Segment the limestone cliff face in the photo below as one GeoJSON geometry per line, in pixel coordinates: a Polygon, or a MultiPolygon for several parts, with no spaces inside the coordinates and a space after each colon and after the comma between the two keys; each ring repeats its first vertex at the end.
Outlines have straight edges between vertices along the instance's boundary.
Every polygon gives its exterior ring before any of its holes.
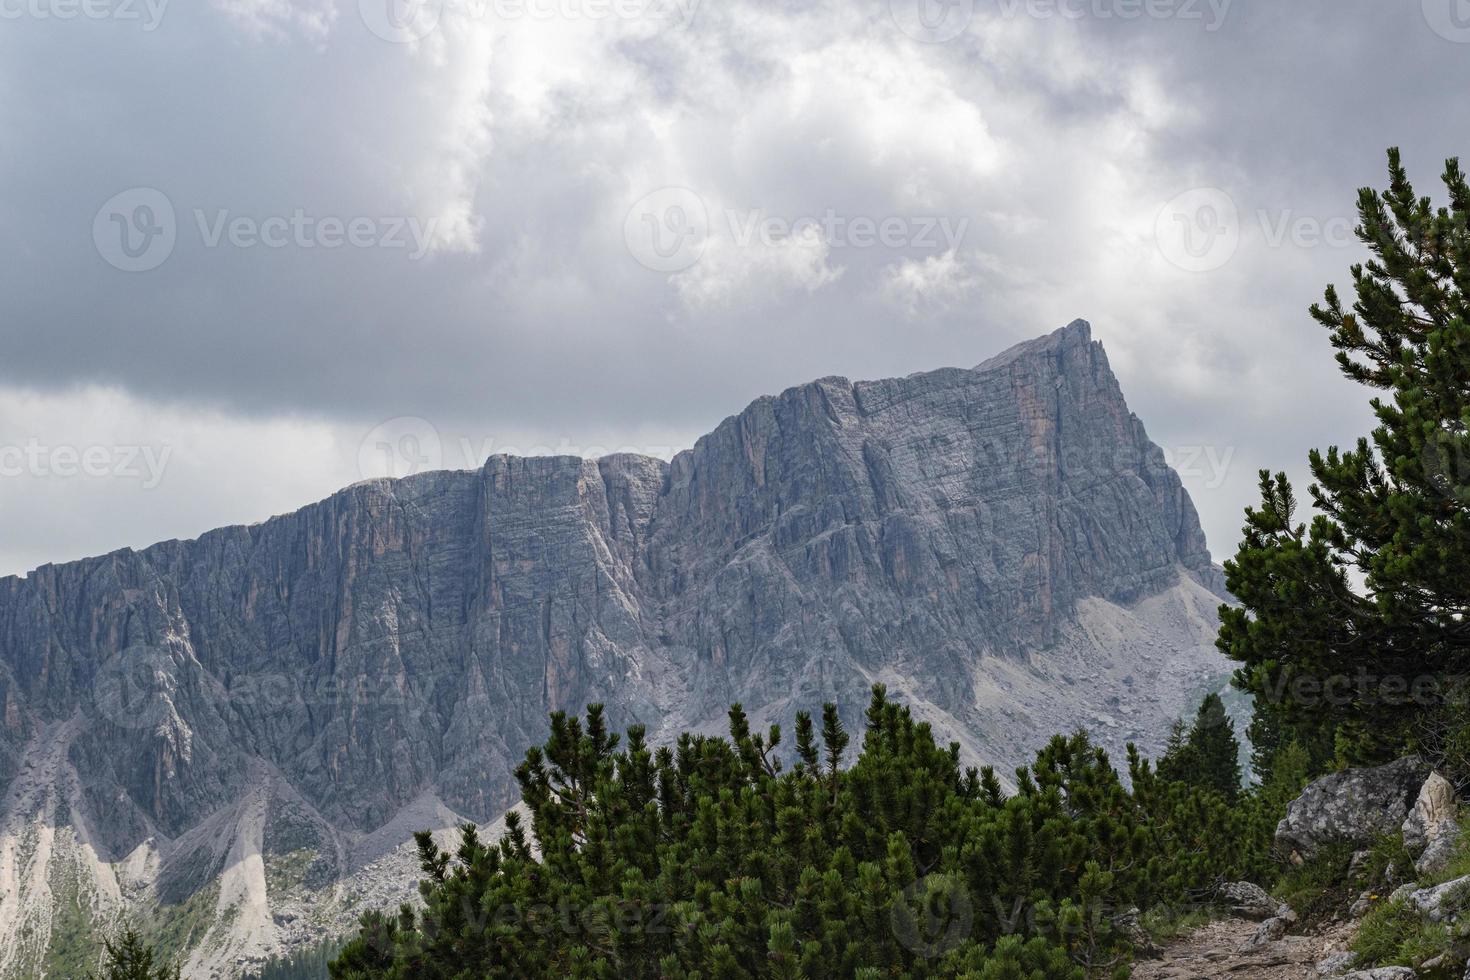
{"type": "Polygon", "coordinates": [[[0,843],[0,945],[20,949],[0,966],[40,962],[52,924],[56,848],[80,856],[82,888],[98,917],[131,903],[215,903],[214,925],[195,945],[191,971],[204,976],[334,927],[319,911],[405,839],[414,821],[493,820],[516,800],[511,768],[546,729],[546,713],[605,701],[618,725],[641,721],[657,734],[719,726],[732,700],[773,721],[834,698],[856,722],[871,682],[882,679],[979,760],[1013,765],[1054,729],[1084,725],[1156,745],[1190,690],[1220,668],[1208,644],[1218,583],[1190,498],[1126,405],[1102,348],[1082,321],[978,365],[874,382],[827,378],[757,401],[673,460],[491,457],[482,469],[361,483],[291,515],[0,580],[0,843]],[[26,842],[37,825],[61,841],[40,855],[26,842]],[[295,855],[305,871],[281,877],[282,855],[295,855]],[[1071,688],[1090,671],[1117,684],[1071,688]]]}

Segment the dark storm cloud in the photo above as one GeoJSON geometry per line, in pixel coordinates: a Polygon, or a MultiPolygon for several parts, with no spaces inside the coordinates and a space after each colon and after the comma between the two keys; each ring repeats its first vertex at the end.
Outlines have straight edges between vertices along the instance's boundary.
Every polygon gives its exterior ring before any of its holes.
{"type": "MultiPolygon", "coordinates": [[[[412,414],[483,441],[580,445],[697,434],[757,396],[822,374],[874,377],[979,361],[1005,345],[1085,315],[1108,347],[1131,402],[1158,442],[1183,457],[1209,446],[1217,463],[1185,474],[1217,553],[1229,550],[1258,465],[1297,468],[1308,446],[1349,439],[1364,429],[1363,394],[1338,377],[1305,308],[1359,253],[1333,234],[1348,223],[1357,186],[1382,182],[1384,147],[1400,144],[1428,193],[1443,157],[1461,152],[1470,129],[1470,47],[1436,3],[1150,3],[1122,0],[977,2],[961,33],[940,42],[918,39],[906,0],[869,7],[737,4],[676,7],[688,26],[577,13],[530,17],[454,3],[416,44],[386,42],[366,27],[357,0],[279,5],[256,0],[166,6],[158,23],[42,17],[46,0],[28,0],[0,23],[1,294],[0,385],[80,407],[66,438],[96,409],[67,393],[100,384],[138,411],[136,440],[157,408],[160,440],[179,442],[173,477],[135,508],[102,484],[67,505],[107,500],[106,518],[73,526],[55,519],[56,495],[22,480],[0,489],[8,513],[41,515],[60,558],[252,518],[355,477],[356,438],[385,418],[412,414]],[[1182,269],[1154,234],[1164,205],[1200,187],[1223,193],[1237,213],[1236,244],[1223,262],[1182,269]],[[698,255],[665,268],[638,235],[674,232],[684,210],[637,209],[665,187],[692,190],[701,218],[698,255]],[[304,469],[271,433],[305,424],[341,453],[304,469]],[[239,465],[273,488],[242,495],[221,458],[189,447],[229,439],[239,465]],[[145,245],[163,217],[152,192],[173,208],[171,251],[152,269],[145,245]],[[892,239],[868,244],[853,222],[896,223],[892,239]],[[177,427],[205,409],[214,430],[177,427]],[[923,223],[943,219],[955,238],[926,233],[923,223]]],[[[56,439],[40,410],[0,420],[0,440],[56,439]]],[[[50,554],[45,542],[11,538],[2,571],[50,554]]]]}

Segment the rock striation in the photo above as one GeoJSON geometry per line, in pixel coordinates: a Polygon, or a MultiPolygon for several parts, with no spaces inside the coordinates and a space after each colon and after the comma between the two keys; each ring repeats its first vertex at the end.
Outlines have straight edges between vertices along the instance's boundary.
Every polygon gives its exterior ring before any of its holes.
{"type": "Polygon", "coordinates": [[[757,400],[668,463],[648,457],[491,457],[481,469],[358,483],[300,512],[0,580],[0,970],[19,975],[59,959],[68,915],[105,920],[129,908],[147,908],[191,954],[191,976],[234,975],[267,954],[348,928],[363,904],[398,901],[414,870],[401,846],[415,829],[494,820],[517,801],[511,768],[546,731],[546,713],[604,701],[614,724],[644,723],[657,739],[687,728],[720,729],[729,703],[743,701],[755,721],[788,722],[794,710],[834,699],[856,726],[872,682],[883,681],[973,761],[1013,767],[1054,731],[1085,726],[1116,752],[1127,739],[1157,751],[1171,721],[1229,670],[1211,645],[1222,588],[1188,494],[1125,401],[1104,352],[1082,320],[978,365],[865,383],[829,377],[757,400]]]}

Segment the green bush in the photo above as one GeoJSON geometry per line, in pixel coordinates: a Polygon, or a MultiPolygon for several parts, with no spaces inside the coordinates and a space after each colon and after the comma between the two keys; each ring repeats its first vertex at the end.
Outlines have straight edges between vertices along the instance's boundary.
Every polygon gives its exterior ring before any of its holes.
{"type": "Polygon", "coordinates": [[[1355,901],[1360,891],[1348,875],[1354,848],[1343,843],[1324,847],[1320,853],[1298,865],[1288,867],[1281,875],[1272,893],[1296,912],[1304,927],[1309,928],[1338,915],[1355,901]]]}
{"type": "Polygon", "coordinates": [[[1017,980],[1126,976],[1132,954],[1127,912],[1152,909],[1155,921],[1210,899],[1219,884],[1263,863],[1247,806],[1232,807],[1218,791],[1161,779],[1130,750],[1131,790],[1085,734],[1054,738],[1016,778],[1016,793],[1006,796],[994,772],[961,769],[958,744],[938,748],[930,730],[876,686],[857,758],[842,768],[848,737],[833,706],[825,706],[821,726],[799,713],[793,758],[777,757],[781,731],[753,734],[739,705],[731,709],[729,739],[684,734],[673,747],[651,749],[637,726],[622,740],[606,730],[601,707],[590,707],[584,720],[554,714],[547,745],[531,749],[516,774],[532,817],[530,829],[512,812],[504,839],[490,844],[468,825],[454,854],[419,834],[424,908],[364,915],[361,931],[330,967],[335,980],[378,978],[592,977],[737,978],[960,977],[1017,980]]]}
{"type": "Polygon", "coordinates": [[[1417,966],[1448,950],[1452,944],[1450,934],[1446,926],[1429,922],[1418,910],[1402,900],[1385,902],[1372,908],[1363,919],[1351,947],[1358,955],[1360,964],[1365,967],[1392,966],[1417,966]]]}

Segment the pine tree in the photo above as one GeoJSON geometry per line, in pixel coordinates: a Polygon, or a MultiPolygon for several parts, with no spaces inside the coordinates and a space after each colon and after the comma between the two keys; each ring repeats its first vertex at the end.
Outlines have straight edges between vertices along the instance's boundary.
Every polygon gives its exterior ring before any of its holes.
{"type": "Polygon", "coordinates": [[[1174,721],[1169,734],[1164,752],[1157,762],[1156,769],[1160,778],[1171,781],[1189,782],[1197,769],[1189,744],[1189,728],[1181,718],[1174,721]]]}
{"type": "Polygon", "coordinates": [[[419,834],[422,907],[370,913],[329,969],[334,980],[456,980],[460,978],[799,977],[814,980],[875,976],[907,980],[955,976],[1070,980],[1125,971],[1131,948],[1118,911],[1199,899],[1222,877],[1241,877],[1261,864],[1239,841],[1258,841],[1253,824],[1212,789],[1157,779],[1135,752],[1130,754],[1131,791],[1085,732],[1053,739],[1017,777],[1018,793],[1007,798],[993,772],[962,769],[959,745],[942,745],[878,684],[872,691],[859,753],[847,757],[849,737],[834,705],[823,708],[820,739],[809,714],[796,719],[797,764],[786,766],[775,754],[780,732],[755,735],[739,705],[730,710],[729,739],[685,734],[674,745],[651,750],[636,725],[620,740],[607,732],[595,705],[584,720],[555,714],[547,744],[531,748],[516,774],[532,815],[529,832],[514,812],[499,842],[466,825],[454,852],[419,834]]]}
{"type": "Polygon", "coordinates": [[[1195,783],[1214,790],[1232,802],[1238,797],[1241,784],[1241,773],[1239,761],[1240,745],[1235,735],[1233,721],[1227,716],[1222,700],[1218,694],[1210,693],[1203,700],[1188,738],[1189,752],[1199,771],[1195,783]]]}
{"type": "Polygon", "coordinates": [[[180,974],[179,966],[164,962],[133,928],[126,928],[115,938],[103,939],[108,961],[102,971],[95,975],[95,980],[179,980],[180,974]]]}
{"type": "Polygon", "coordinates": [[[1158,777],[1166,781],[1184,783],[1217,792],[1227,801],[1234,802],[1240,793],[1241,771],[1239,760],[1240,746],[1234,732],[1234,724],[1226,712],[1219,694],[1210,693],[1202,701],[1192,725],[1187,728],[1182,720],[1177,720],[1172,728],[1165,751],[1158,761],[1156,769],[1158,777]]]}
{"type": "Polygon", "coordinates": [[[1356,300],[1347,308],[1331,285],[1310,313],[1328,332],[1343,374],[1383,393],[1370,400],[1378,425],[1352,448],[1310,452],[1311,500],[1319,512],[1309,524],[1296,522],[1294,493],[1284,474],[1261,473],[1261,505],[1248,510],[1241,549],[1226,566],[1227,586],[1242,605],[1223,608],[1219,646],[1243,665],[1236,674],[1239,686],[1255,695],[1260,713],[1274,716],[1260,726],[1281,744],[1296,738],[1307,748],[1330,739],[1344,762],[1381,761],[1427,741],[1437,732],[1462,727],[1450,686],[1470,657],[1470,427],[1470,308],[1470,189],[1457,160],[1447,161],[1443,176],[1449,206],[1437,208],[1414,192],[1396,148],[1389,151],[1389,189],[1359,191],[1357,235],[1373,253],[1370,261],[1350,268],[1356,300]]]}

